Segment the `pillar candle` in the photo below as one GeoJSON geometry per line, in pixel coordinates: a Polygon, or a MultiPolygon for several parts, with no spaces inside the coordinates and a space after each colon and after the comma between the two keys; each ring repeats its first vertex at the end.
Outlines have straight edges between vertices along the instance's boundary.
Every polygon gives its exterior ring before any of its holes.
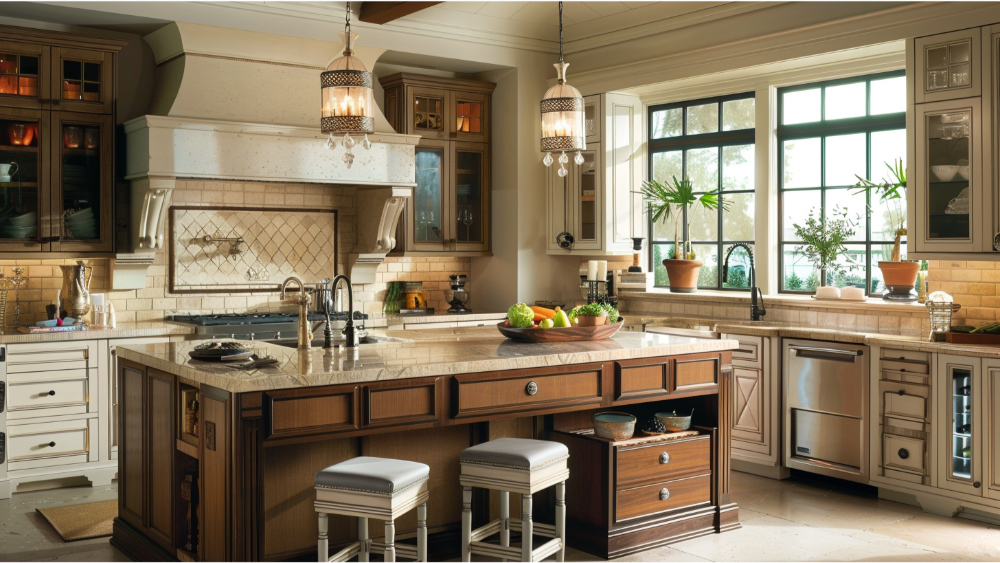
{"type": "Polygon", "coordinates": [[[588,270],[587,281],[596,281],[600,278],[597,277],[598,273],[598,262],[595,260],[589,260],[588,263],[588,270]]]}
{"type": "Polygon", "coordinates": [[[599,281],[606,281],[607,277],[607,261],[603,260],[597,262],[597,276],[595,279],[599,281]]]}

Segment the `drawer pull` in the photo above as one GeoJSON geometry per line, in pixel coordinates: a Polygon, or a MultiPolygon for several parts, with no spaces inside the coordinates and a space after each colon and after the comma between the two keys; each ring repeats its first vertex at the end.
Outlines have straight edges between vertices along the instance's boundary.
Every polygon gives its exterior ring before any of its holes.
{"type": "Polygon", "coordinates": [[[659,457],[659,463],[661,464],[665,464],[669,463],[670,459],[670,456],[668,452],[662,452],[659,457]]]}
{"type": "Polygon", "coordinates": [[[664,501],[668,500],[670,496],[670,491],[666,488],[662,488],[659,492],[659,500],[664,501]]]}
{"type": "Polygon", "coordinates": [[[531,396],[535,395],[538,391],[538,384],[534,381],[530,381],[526,386],[525,390],[528,395],[531,396]]]}
{"type": "Polygon", "coordinates": [[[977,481],[973,483],[974,488],[980,488],[981,484],[979,481],[977,481]]]}
{"type": "Polygon", "coordinates": [[[44,447],[55,447],[56,445],[57,444],[53,441],[51,441],[47,444],[42,444],[39,446],[44,447]]]}
{"type": "Polygon", "coordinates": [[[51,390],[46,394],[49,396],[55,396],[56,393],[55,390],[51,390]]]}
{"type": "Polygon", "coordinates": [[[900,389],[898,392],[899,397],[900,396],[904,396],[905,395],[905,391],[904,389],[900,389]]]}
{"type": "Polygon", "coordinates": [[[900,448],[898,452],[898,456],[902,459],[908,459],[909,455],[910,455],[907,449],[903,448],[900,448]]]}

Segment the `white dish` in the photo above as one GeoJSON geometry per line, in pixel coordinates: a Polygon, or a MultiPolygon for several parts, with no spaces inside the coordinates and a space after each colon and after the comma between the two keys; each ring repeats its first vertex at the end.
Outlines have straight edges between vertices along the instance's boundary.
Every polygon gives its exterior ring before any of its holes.
{"type": "Polygon", "coordinates": [[[34,235],[36,228],[35,226],[17,226],[10,225],[2,227],[3,232],[10,238],[15,238],[20,239],[29,238],[34,235]]]}
{"type": "Polygon", "coordinates": [[[824,286],[816,289],[815,297],[818,299],[840,299],[840,289],[836,287],[828,286],[824,286]]]}
{"type": "Polygon", "coordinates": [[[65,215],[65,219],[68,221],[73,220],[81,220],[85,218],[93,218],[93,208],[85,208],[74,213],[65,215]]]}
{"type": "Polygon", "coordinates": [[[867,298],[862,298],[858,299],[854,298],[842,298],[844,297],[836,298],[824,298],[813,295],[811,297],[816,300],[823,301],[853,302],[867,302],[867,298]]]}
{"type": "Polygon", "coordinates": [[[14,226],[25,227],[29,227],[34,226],[37,222],[37,212],[30,212],[17,216],[11,217],[9,220],[10,224],[14,226]]]}
{"type": "Polygon", "coordinates": [[[931,171],[938,180],[942,182],[950,182],[957,176],[960,167],[955,165],[940,165],[938,166],[932,166],[931,171]]]}
{"type": "Polygon", "coordinates": [[[841,300],[850,300],[854,301],[861,300],[865,300],[864,292],[861,288],[853,287],[845,287],[841,289],[841,300]]]}
{"type": "Polygon", "coordinates": [[[970,177],[970,172],[968,166],[960,166],[958,171],[958,175],[964,180],[968,181],[970,177]]]}

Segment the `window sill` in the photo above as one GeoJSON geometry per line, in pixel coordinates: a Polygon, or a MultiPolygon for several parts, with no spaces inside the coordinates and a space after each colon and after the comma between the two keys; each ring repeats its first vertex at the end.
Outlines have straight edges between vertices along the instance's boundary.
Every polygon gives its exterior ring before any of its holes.
{"type": "MultiPolygon", "coordinates": [[[[816,300],[812,296],[780,294],[764,297],[765,304],[774,304],[794,308],[814,308],[877,311],[879,310],[901,312],[922,312],[926,310],[925,305],[917,302],[907,303],[898,303],[887,302],[879,298],[869,298],[863,301],[816,300]]],[[[619,299],[647,300],[695,304],[708,302],[715,303],[749,305],[750,299],[748,294],[723,291],[700,290],[696,293],[672,293],[667,289],[654,288],[644,291],[623,289],[618,292],[619,299]]]]}

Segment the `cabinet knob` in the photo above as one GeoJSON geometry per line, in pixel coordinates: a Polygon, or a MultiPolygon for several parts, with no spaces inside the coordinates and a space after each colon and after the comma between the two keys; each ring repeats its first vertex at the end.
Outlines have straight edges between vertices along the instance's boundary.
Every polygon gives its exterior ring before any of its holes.
{"type": "Polygon", "coordinates": [[[532,381],[526,385],[525,392],[530,396],[535,395],[538,391],[538,386],[536,382],[532,381]]]}
{"type": "Polygon", "coordinates": [[[898,392],[899,397],[900,396],[904,396],[905,395],[905,391],[904,389],[900,389],[898,392]]]}
{"type": "Polygon", "coordinates": [[[43,444],[40,446],[44,447],[46,446],[49,447],[55,447],[56,443],[53,441],[51,441],[47,444],[43,444]]]}
{"type": "Polygon", "coordinates": [[[670,498],[670,491],[666,488],[662,488],[659,492],[659,500],[664,501],[670,498]]]}
{"type": "Polygon", "coordinates": [[[981,484],[979,481],[977,481],[973,483],[974,488],[980,488],[981,484]]]}
{"type": "Polygon", "coordinates": [[[908,459],[909,455],[910,455],[907,449],[903,448],[901,448],[898,452],[898,456],[902,459],[908,459]]]}
{"type": "Polygon", "coordinates": [[[662,452],[659,457],[659,463],[661,464],[665,464],[669,463],[670,459],[670,455],[666,452],[662,452]]]}
{"type": "Polygon", "coordinates": [[[55,396],[56,393],[55,390],[51,390],[46,394],[49,396],[55,396]]]}

